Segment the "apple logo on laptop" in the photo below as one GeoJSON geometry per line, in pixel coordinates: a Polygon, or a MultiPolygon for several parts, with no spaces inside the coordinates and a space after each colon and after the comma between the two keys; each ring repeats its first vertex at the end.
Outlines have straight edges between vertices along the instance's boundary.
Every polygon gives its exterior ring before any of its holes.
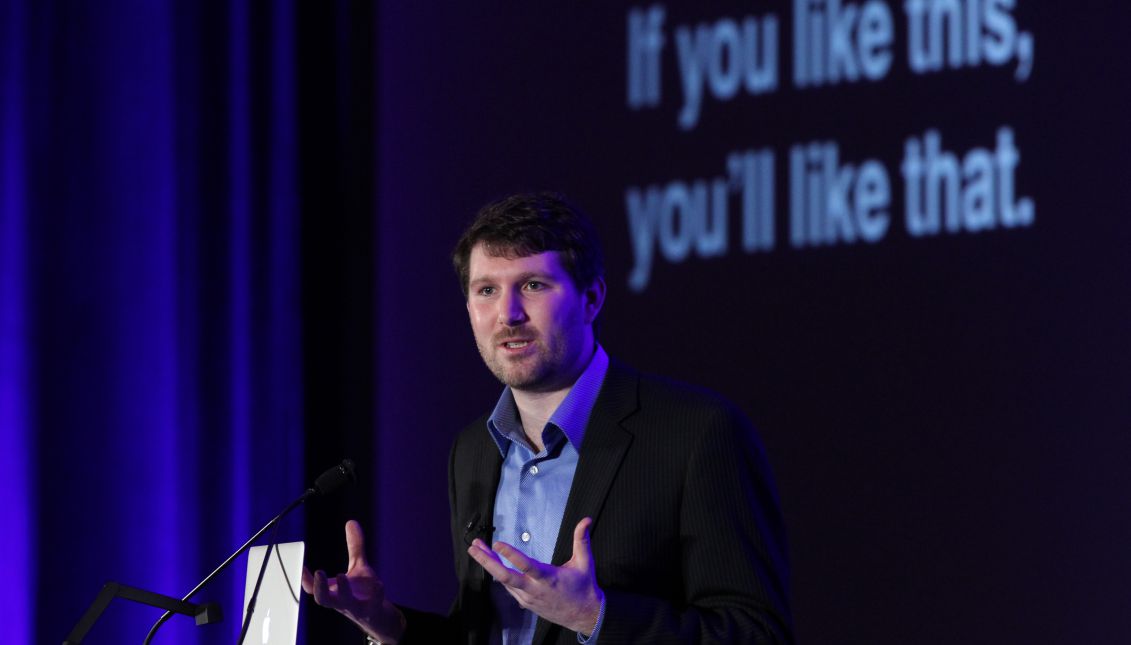
{"type": "Polygon", "coordinates": [[[269,641],[270,635],[270,623],[271,619],[270,617],[271,609],[269,608],[265,617],[263,621],[262,632],[262,644],[267,645],[269,641]]]}

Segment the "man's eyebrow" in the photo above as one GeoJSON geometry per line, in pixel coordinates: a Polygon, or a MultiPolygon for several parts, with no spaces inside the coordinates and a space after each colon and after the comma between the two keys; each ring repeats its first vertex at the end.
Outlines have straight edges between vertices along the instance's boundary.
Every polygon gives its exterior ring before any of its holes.
{"type": "MultiPolygon", "coordinates": [[[[541,271],[529,271],[516,275],[513,279],[515,283],[525,282],[534,279],[550,282],[556,280],[551,272],[541,271]]],[[[497,277],[489,274],[476,277],[469,280],[469,284],[495,283],[503,281],[497,277]]]]}

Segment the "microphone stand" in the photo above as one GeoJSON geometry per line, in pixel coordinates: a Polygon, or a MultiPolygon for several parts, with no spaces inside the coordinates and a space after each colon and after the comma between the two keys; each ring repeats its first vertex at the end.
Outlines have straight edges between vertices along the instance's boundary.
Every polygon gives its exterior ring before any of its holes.
{"type": "MultiPolygon", "coordinates": [[[[182,598],[182,602],[186,602],[233,562],[237,558],[250,548],[265,532],[272,528],[286,515],[318,492],[313,488],[309,488],[299,497],[292,502],[258,531],[204,579],[182,598]]],[[[172,617],[173,611],[166,611],[152,627],[144,640],[142,645],[149,645],[157,630],[172,617]]]]}
{"type": "MultiPolygon", "coordinates": [[[[356,480],[353,460],[345,459],[338,465],[321,474],[315,481],[313,486],[309,488],[274,517],[204,579],[182,598],[182,602],[186,602],[235,560],[239,556],[249,549],[256,540],[273,527],[286,515],[314,495],[325,495],[335,490],[347,482],[356,480]]],[[[155,622],[142,644],[149,645],[157,630],[174,614],[168,611],[155,622]]],[[[270,550],[263,562],[255,591],[249,605],[249,617],[255,601],[254,595],[258,593],[258,585],[261,579],[270,554],[270,550]]],[[[246,623],[243,629],[246,631],[246,623]]]]}

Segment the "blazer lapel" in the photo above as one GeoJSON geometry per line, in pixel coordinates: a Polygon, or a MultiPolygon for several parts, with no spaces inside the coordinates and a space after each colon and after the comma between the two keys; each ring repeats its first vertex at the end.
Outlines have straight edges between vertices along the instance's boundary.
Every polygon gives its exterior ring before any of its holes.
{"type": "MultiPolygon", "coordinates": [[[[604,502],[622,461],[632,442],[632,436],[620,423],[638,408],[638,373],[612,360],[600,393],[592,411],[582,444],[579,458],[555,546],[552,564],[559,567],[572,557],[574,528],[585,517],[591,517],[597,527],[604,502]]],[[[544,643],[553,624],[539,618],[532,643],[544,643]]]]}
{"type": "MultiPolygon", "coordinates": [[[[461,491],[462,501],[458,504],[457,529],[462,532],[463,542],[468,545],[476,536],[491,544],[495,497],[501,473],[502,458],[496,445],[490,438],[484,424],[482,433],[474,436],[467,464],[474,472],[466,489],[461,491]]],[[[476,592],[486,592],[489,578],[484,569],[472,560],[468,554],[460,558],[466,569],[465,573],[471,589],[476,592]]]]}
{"type": "Polygon", "coordinates": [[[455,493],[454,522],[453,529],[457,551],[457,574],[461,582],[459,604],[467,633],[467,644],[474,645],[488,642],[490,633],[489,623],[492,614],[488,595],[489,577],[481,566],[465,553],[460,555],[458,549],[475,537],[482,537],[490,544],[495,496],[501,472],[502,457],[487,431],[485,417],[473,425],[482,430],[463,437],[468,443],[466,447],[458,450],[452,480],[465,482],[455,493]]]}

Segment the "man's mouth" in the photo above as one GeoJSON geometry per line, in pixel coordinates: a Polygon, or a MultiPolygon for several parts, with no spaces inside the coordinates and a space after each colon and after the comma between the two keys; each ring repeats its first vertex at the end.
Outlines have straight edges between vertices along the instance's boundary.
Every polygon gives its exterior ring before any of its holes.
{"type": "Polygon", "coordinates": [[[535,338],[512,338],[506,339],[500,339],[497,344],[503,351],[516,353],[523,352],[533,345],[535,338]]]}
{"type": "Polygon", "coordinates": [[[523,353],[534,346],[538,339],[538,335],[530,330],[521,330],[513,329],[498,333],[493,339],[495,347],[503,351],[516,355],[523,353]]]}

